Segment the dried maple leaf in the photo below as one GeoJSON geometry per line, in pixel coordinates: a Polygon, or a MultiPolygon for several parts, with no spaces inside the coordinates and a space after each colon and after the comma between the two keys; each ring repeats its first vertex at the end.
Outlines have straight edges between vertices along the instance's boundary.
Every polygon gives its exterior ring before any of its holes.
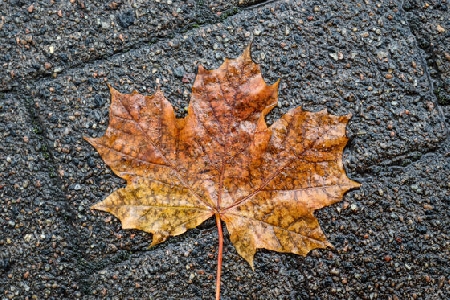
{"type": "Polygon", "coordinates": [[[278,82],[269,86],[263,81],[259,66],[252,61],[249,46],[238,59],[227,59],[217,70],[205,70],[201,65],[194,83],[187,118],[176,120],[173,108],[160,91],[149,97],[136,93],[122,94],[111,87],[110,123],[103,137],[85,139],[98,150],[103,159],[116,174],[127,181],[127,186],[116,191],[92,208],[112,213],[121,220],[123,229],[139,229],[153,234],[152,245],[165,241],[168,237],[181,234],[215,215],[219,233],[218,290],[219,288],[223,237],[220,220],[225,221],[232,242],[239,254],[253,267],[253,257],[258,248],[305,255],[314,248],[324,248],[330,245],[313,214],[315,210],[340,201],[347,190],[360,186],[346,176],[342,162],[342,151],[347,142],[345,127],[351,116],[331,116],[324,110],[317,112],[306,112],[299,107],[291,110],[268,128],[264,118],[277,104],[278,82]]]}

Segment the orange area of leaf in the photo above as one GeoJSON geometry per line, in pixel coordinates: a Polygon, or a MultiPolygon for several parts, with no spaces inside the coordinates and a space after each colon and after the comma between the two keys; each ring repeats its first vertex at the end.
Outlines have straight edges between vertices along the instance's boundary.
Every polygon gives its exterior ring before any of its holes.
{"type": "Polygon", "coordinates": [[[127,186],[116,191],[92,208],[112,213],[122,221],[122,227],[139,229],[153,234],[152,245],[165,241],[168,237],[181,234],[215,215],[225,222],[230,238],[238,253],[253,267],[253,257],[258,248],[305,255],[312,249],[330,246],[314,215],[315,210],[342,200],[345,192],[360,185],[347,177],[342,165],[342,153],[347,141],[345,127],[351,116],[331,116],[326,111],[306,112],[299,107],[291,110],[268,128],[264,118],[277,104],[278,82],[268,86],[262,78],[259,66],[251,60],[249,46],[238,59],[227,59],[217,70],[206,70],[200,65],[193,88],[187,118],[176,120],[173,108],[160,91],[149,97],[137,93],[123,94],[111,87],[110,123],[103,137],[85,139],[98,150],[103,159],[116,174],[127,181],[127,186]]]}

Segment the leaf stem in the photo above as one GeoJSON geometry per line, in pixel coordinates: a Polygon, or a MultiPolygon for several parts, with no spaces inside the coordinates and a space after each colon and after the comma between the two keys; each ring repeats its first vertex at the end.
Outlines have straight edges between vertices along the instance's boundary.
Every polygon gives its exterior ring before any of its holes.
{"type": "Polygon", "coordinates": [[[223,244],[223,232],[219,213],[215,213],[216,219],[216,223],[218,231],[219,239],[218,260],[217,266],[216,283],[216,300],[220,300],[220,295],[221,275],[222,262],[223,244]]]}

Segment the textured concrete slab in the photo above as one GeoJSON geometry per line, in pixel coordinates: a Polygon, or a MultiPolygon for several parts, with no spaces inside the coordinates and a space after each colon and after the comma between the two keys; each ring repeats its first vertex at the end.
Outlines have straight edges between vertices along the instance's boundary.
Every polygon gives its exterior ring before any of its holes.
{"type": "Polygon", "coordinates": [[[68,68],[107,57],[119,52],[125,52],[157,41],[208,23],[215,23],[238,11],[237,1],[198,1],[192,0],[118,1],[87,1],[81,0],[59,1],[30,1],[15,0],[0,2],[0,28],[2,67],[0,71],[0,90],[9,90],[18,86],[20,80],[32,78],[53,76],[68,68]]]}
{"type": "Polygon", "coordinates": [[[37,296],[41,298],[57,294],[61,297],[68,297],[77,291],[77,262],[75,258],[79,250],[73,245],[77,243],[78,235],[71,225],[72,214],[67,210],[68,202],[61,190],[61,182],[57,177],[51,158],[51,153],[42,134],[42,129],[39,124],[28,112],[27,106],[32,104],[25,99],[22,103],[15,94],[0,95],[0,208],[0,290],[2,299],[21,298],[37,296]]]}
{"type": "MultiPolygon", "coordinates": [[[[82,60],[82,51],[59,72],[29,73],[6,84],[14,90],[3,95],[1,112],[4,131],[16,133],[5,135],[1,142],[6,157],[16,157],[17,163],[1,162],[11,175],[1,175],[1,184],[11,179],[14,185],[1,189],[3,210],[0,255],[3,262],[0,291],[3,298],[28,298],[81,299],[124,298],[211,299],[214,293],[217,241],[215,224],[212,220],[153,249],[147,249],[152,235],[133,230],[122,230],[119,221],[110,215],[89,210],[90,206],[125,184],[111,173],[95,151],[82,137],[102,135],[108,123],[109,101],[108,83],[123,92],[137,91],[151,95],[158,84],[176,110],[178,118],[185,116],[192,84],[199,63],[209,69],[218,67],[226,57],[236,57],[252,41],[252,58],[261,65],[265,80],[271,84],[281,77],[279,106],[266,119],[271,123],[292,108],[300,105],[309,110],[327,109],[334,114],[354,114],[347,129],[350,141],[345,153],[345,165],[350,177],[363,183],[361,189],[348,193],[344,201],[317,213],[322,227],[335,249],[315,250],[305,258],[261,250],[256,254],[254,272],[237,254],[226,235],[222,289],[223,299],[307,299],[311,298],[362,299],[447,299],[450,295],[449,251],[450,148],[447,132],[450,117],[448,107],[440,107],[430,80],[429,68],[410,28],[409,18],[399,1],[328,1],[322,2],[290,0],[248,3],[229,14],[218,14],[240,4],[201,4],[220,18],[189,27],[186,31],[175,30],[179,17],[168,14],[158,22],[173,25],[152,43],[143,42],[151,35],[160,34],[151,26],[144,34],[137,23],[129,26],[129,51],[119,50],[82,60]],[[54,251],[52,238],[47,242],[44,251],[21,241],[28,232],[7,223],[16,217],[13,208],[17,199],[15,184],[23,188],[22,169],[27,170],[26,150],[38,157],[43,154],[24,141],[22,132],[27,133],[29,141],[39,141],[49,159],[38,159],[37,167],[24,173],[30,183],[21,199],[25,206],[39,198],[47,211],[42,215],[20,213],[35,229],[37,242],[41,231],[61,238],[54,251]],[[24,276],[32,261],[42,262],[41,267],[25,280],[24,276]],[[40,189],[29,185],[38,179],[42,182],[40,189]],[[56,254],[60,259],[56,265],[48,262],[56,254]],[[35,124],[39,134],[31,130],[35,124]]],[[[95,10],[79,27],[91,30],[97,16],[101,19],[109,10],[95,10]]],[[[139,9],[167,8],[168,2],[155,4],[136,3],[139,9]]],[[[100,43],[108,39],[106,28],[92,38],[100,43]]],[[[189,15],[196,15],[201,1],[196,1],[189,15]]],[[[61,48],[62,53],[70,54],[70,48],[61,48]]],[[[71,7],[78,11],[79,2],[74,2],[71,7]]],[[[104,49],[111,49],[117,42],[113,42],[104,49]]],[[[54,65],[61,62],[56,55],[54,65]]],[[[128,4],[122,4],[115,14],[128,4]]],[[[83,49],[77,43],[73,49],[83,49]]]]}
{"type": "Polygon", "coordinates": [[[413,33],[416,37],[418,46],[425,51],[425,57],[430,75],[433,80],[434,92],[438,100],[438,103],[442,105],[450,105],[450,4],[447,0],[441,1],[432,1],[408,0],[403,2],[403,7],[407,13],[408,23],[413,33]]]}

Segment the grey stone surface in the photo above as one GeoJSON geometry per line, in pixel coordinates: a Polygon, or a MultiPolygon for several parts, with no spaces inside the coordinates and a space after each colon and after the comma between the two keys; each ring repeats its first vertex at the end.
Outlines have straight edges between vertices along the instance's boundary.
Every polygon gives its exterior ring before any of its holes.
{"type": "Polygon", "coordinates": [[[3,41],[0,45],[0,53],[2,60],[2,67],[0,71],[0,90],[9,90],[18,85],[18,80],[32,78],[53,76],[62,72],[67,68],[108,57],[118,52],[123,52],[167,38],[177,33],[186,31],[204,24],[219,22],[222,19],[237,12],[237,1],[214,1],[176,0],[130,1],[117,0],[109,1],[87,1],[83,0],[55,1],[42,0],[38,1],[2,0],[0,4],[0,37],[3,41]]]}
{"type": "Polygon", "coordinates": [[[363,183],[361,189],[349,192],[342,202],[322,210],[316,214],[334,249],[316,250],[304,257],[261,250],[255,256],[255,272],[237,255],[226,234],[222,286],[222,299],[445,299],[450,297],[450,214],[450,146],[447,131],[450,121],[450,107],[439,105],[430,80],[430,69],[411,24],[412,10],[405,12],[400,1],[279,1],[230,2],[196,1],[125,2],[111,11],[107,4],[72,2],[35,2],[33,12],[26,11],[31,4],[23,1],[2,2],[1,15],[20,22],[0,28],[0,57],[6,77],[13,69],[18,75],[13,78],[0,77],[4,94],[0,94],[0,167],[6,170],[0,177],[0,297],[7,299],[141,299],[211,299],[214,295],[217,242],[215,223],[211,220],[150,250],[151,235],[136,230],[122,230],[120,222],[110,215],[88,209],[125,183],[112,173],[82,136],[101,136],[108,125],[109,99],[108,83],[123,92],[137,91],[151,95],[158,84],[176,110],[178,118],[184,116],[198,64],[210,69],[218,67],[226,57],[236,57],[252,42],[252,58],[261,65],[265,81],[272,83],[281,77],[279,105],[267,118],[268,124],[299,104],[309,110],[327,109],[334,114],[354,114],[347,129],[350,141],[345,153],[345,166],[350,177],[363,183]],[[38,31],[44,25],[49,29],[39,37],[43,42],[26,48],[26,44],[17,47],[15,40],[28,27],[38,31]],[[83,39],[71,43],[74,31],[92,32],[92,41],[106,46],[90,52],[83,39]],[[43,48],[59,41],[60,53],[73,57],[66,62],[58,56],[45,56],[43,48]],[[53,66],[47,70],[30,71],[29,65],[41,57],[53,66]],[[74,18],[58,17],[58,7],[72,15],[82,12],[88,16],[76,23],[74,18]],[[95,20],[114,14],[114,26],[100,23],[95,20]],[[172,11],[187,4],[183,21],[172,11]],[[149,11],[146,21],[127,12],[149,11]],[[130,36],[122,44],[113,38],[120,33],[130,36]],[[196,17],[206,15],[215,17],[198,24],[196,17]],[[60,73],[53,70],[57,66],[62,66],[60,73]],[[159,35],[154,41],[148,37],[159,35]]]}
{"type": "Polygon", "coordinates": [[[408,0],[404,2],[403,7],[407,13],[408,22],[412,32],[416,35],[418,46],[425,51],[425,57],[430,75],[434,86],[434,92],[438,100],[441,105],[450,105],[450,4],[448,0],[432,1],[408,0]]]}
{"type": "Polygon", "coordinates": [[[74,280],[76,264],[75,258],[77,250],[74,244],[78,238],[78,234],[71,224],[72,215],[67,210],[68,204],[61,189],[61,184],[56,175],[49,150],[40,126],[30,115],[25,106],[30,104],[25,98],[23,102],[17,100],[16,94],[9,94],[0,98],[0,167],[2,175],[0,179],[0,223],[1,227],[0,238],[0,282],[2,299],[14,297],[19,299],[37,292],[40,297],[45,297],[56,293],[62,297],[68,297],[76,284],[74,280]]]}

